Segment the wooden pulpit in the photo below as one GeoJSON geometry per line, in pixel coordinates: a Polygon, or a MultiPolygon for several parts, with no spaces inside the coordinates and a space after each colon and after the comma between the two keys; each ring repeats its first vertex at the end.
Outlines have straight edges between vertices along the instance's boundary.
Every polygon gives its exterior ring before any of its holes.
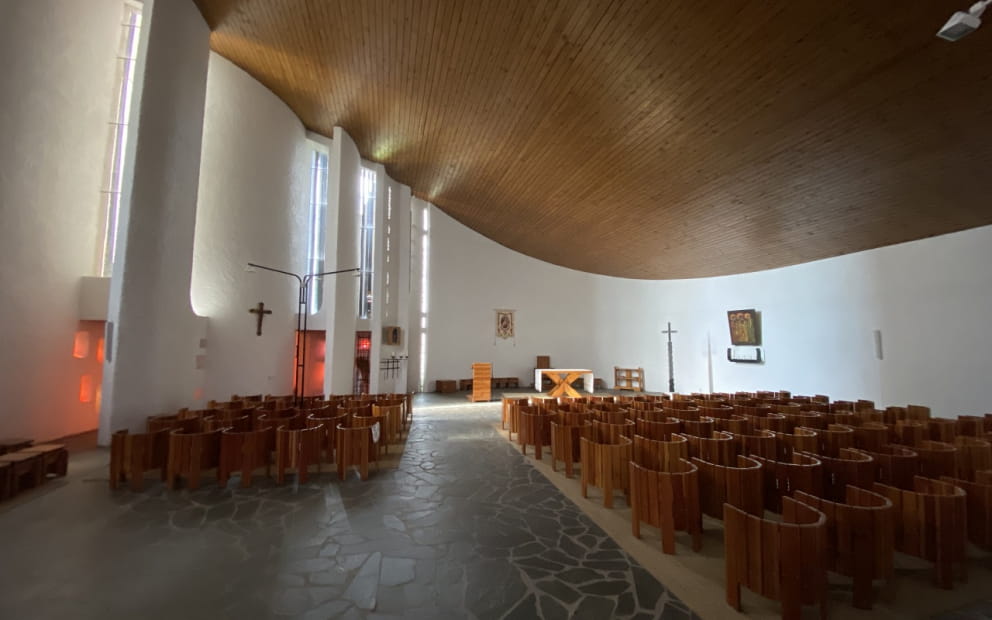
{"type": "Polygon", "coordinates": [[[491,401],[492,367],[492,363],[474,363],[472,367],[473,380],[470,398],[472,402],[491,401]]]}

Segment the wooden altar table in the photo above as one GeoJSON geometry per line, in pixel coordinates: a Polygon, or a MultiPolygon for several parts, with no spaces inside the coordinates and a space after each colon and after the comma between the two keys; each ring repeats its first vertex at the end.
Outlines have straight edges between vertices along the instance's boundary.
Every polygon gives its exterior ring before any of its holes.
{"type": "Polygon", "coordinates": [[[581,377],[584,381],[584,391],[594,393],[594,379],[592,370],[586,369],[540,369],[535,369],[535,389],[540,393],[542,384],[542,376],[547,376],[554,384],[547,394],[551,397],[567,396],[572,397],[579,397],[580,393],[571,387],[571,383],[581,377]]]}

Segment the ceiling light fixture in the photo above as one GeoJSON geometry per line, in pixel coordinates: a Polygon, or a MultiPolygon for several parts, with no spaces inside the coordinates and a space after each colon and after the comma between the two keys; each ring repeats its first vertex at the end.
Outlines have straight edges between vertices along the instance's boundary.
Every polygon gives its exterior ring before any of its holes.
{"type": "Polygon", "coordinates": [[[937,36],[949,41],[956,41],[976,30],[981,24],[981,16],[992,0],[980,0],[972,5],[967,12],[959,11],[955,12],[952,16],[937,33],[937,36]]]}

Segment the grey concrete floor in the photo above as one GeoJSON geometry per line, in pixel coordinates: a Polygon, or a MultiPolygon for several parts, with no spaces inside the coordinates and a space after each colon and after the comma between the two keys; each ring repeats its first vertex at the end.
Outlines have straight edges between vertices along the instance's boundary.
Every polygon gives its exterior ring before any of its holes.
{"type": "Polygon", "coordinates": [[[392,618],[688,618],[691,612],[539,473],[494,430],[500,420],[498,403],[467,405],[463,394],[418,396],[414,423],[400,457],[362,482],[353,474],[342,484],[328,467],[305,484],[277,485],[261,476],[250,489],[239,489],[237,479],[221,489],[210,478],[198,491],[170,491],[152,480],[143,493],[108,490],[106,450],[96,449],[72,455],[69,476],[0,506],[0,619],[93,618],[392,618]]]}

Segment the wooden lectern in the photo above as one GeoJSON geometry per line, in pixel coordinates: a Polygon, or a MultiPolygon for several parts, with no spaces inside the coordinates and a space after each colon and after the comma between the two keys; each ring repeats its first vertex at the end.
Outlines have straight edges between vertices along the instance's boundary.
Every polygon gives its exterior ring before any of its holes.
{"type": "Polygon", "coordinates": [[[472,402],[491,401],[492,363],[474,363],[472,367],[473,383],[470,398],[472,402]]]}

